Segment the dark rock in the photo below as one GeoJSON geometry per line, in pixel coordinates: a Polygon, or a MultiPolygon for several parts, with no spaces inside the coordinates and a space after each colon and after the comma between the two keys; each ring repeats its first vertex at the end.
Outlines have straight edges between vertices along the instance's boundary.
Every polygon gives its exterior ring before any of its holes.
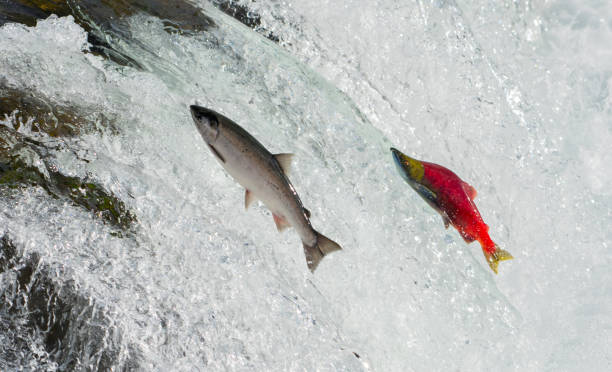
{"type": "Polygon", "coordinates": [[[246,6],[238,3],[234,0],[226,0],[224,1],[213,1],[213,4],[222,11],[242,23],[248,27],[253,29],[269,39],[270,40],[277,43],[279,42],[279,38],[270,31],[265,29],[261,24],[261,16],[246,6]]]}
{"type": "Polygon", "coordinates": [[[117,367],[119,351],[121,347],[119,331],[112,327],[102,308],[92,298],[79,292],[74,282],[60,278],[57,270],[51,271],[41,261],[40,257],[35,253],[25,258],[5,234],[0,240],[0,273],[15,280],[4,280],[5,287],[0,288],[0,333],[7,342],[0,349],[0,360],[11,361],[13,364],[0,367],[21,369],[25,366],[20,363],[28,363],[30,358],[38,359],[38,365],[58,365],[60,370],[81,370],[84,365],[95,370],[109,370],[117,367]],[[44,348],[46,355],[41,353],[37,346],[44,348]]]}
{"type": "Polygon", "coordinates": [[[236,2],[232,0],[227,0],[222,2],[216,1],[213,2],[214,5],[225,13],[229,15],[242,23],[247,26],[251,28],[255,28],[261,26],[261,19],[260,15],[256,13],[249,10],[249,8],[236,2]]]}
{"type": "Polygon", "coordinates": [[[117,41],[130,39],[130,34],[124,18],[138,13],[144,13],[162,19],[166,32],[172,33],[191,34],[203,31],[215,26],[213,20],[188,1],[178,0],[102,0],[2,0],[0,4],[0,25],[10,22],[18,22],[33,27],[38,19],[44,19],[53,14],[62,17],[72,15],[77,23],[88,33],[88,42],[92,45],[91,52],[105,57],[121,65],[129,66],[143,70],[144,66],[123,52],[121,47],[117,41]]]}
{"type": "Polygon", "coordinates": [[[17,254],[17,251],[15,247],[5,234],[0,239],[0,274],[10,268],[15,266],[17,254]]]}
{"type": "Polygon", "coordinates": [[[33,132],[43,132],[53,137],[60,137],[75,136],[83,131],[90,132],[99,128],[97,127],[108,128],[115,133],[116,131],[113,124],[103,115],[97,112],[93,112],[87,113],[88,109],[82,108],[65,106],[51,103],[43,97],[38,96],[33,93],[7,87],[0,83],[0,117],[9,116],[17,110],[16,115],[17,120],[15,129],[19,130],[21,123],[25,123],[28,119],[33,118],[32,129],[33,132]]]}
{"type": "Polygon", "coordinates": [[[4,0],[0,5],[0,13],[11,22],[17,22],[31,26],[35,25],[37,19],[47,18],[51,13],[61,17],[72,15],[79,24],[89,32],[97,26],[107,28],[117,20],[141,12],[162,19],[166,25],[179,31],[192,31],[197,32],[206,30],[215,25],[212,19],[202,13],[201,9],[186,1],[178,0],[63,0],[4,0]]]}

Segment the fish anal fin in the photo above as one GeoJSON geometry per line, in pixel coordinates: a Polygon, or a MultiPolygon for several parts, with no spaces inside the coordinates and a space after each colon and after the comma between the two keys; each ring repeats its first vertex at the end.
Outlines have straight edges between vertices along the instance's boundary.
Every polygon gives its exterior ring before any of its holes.
{"type": "Polygon", "coordinates": [[[470,199],[474,200],[477,196],[477,192],[475,188],[467,183],[462,181],[462,185],[464,189],[465,193],[466,192],[470,199]]]}
{"type": "Polygon", "coordinates": [[[290,224],[284,217],[273,214],[274,221],[279,232],[291,226],[290,224]]]}
{"type": "Polygon", "coordinates": [[[281,154],[277,154],[273,155],[279,164],[282,170],[285,175],[289,175],[291,168],[291,163],[293,155],[292,153],[279,153],[281,154]]]}
{"type": "Polygon", "coordinates": [[[249,190],[247,188],[245,191],[245,210],[249,208],[249,207],[253,202],[257,200],[256,196],[249,190]]]}
{"type": "Polygon", "coordinates": [[[470,243],[471,243],[476,240],[474,238],[470,236],[462,235],[463,238],[465,242],[469,244],[470,243]]]}
{"type": "Polygon", "coordinates": [[[462,237],[466,243],[471,243],[476,240],[475,238],[461,229],[459,229],[459,232],[462,237]]]}
{"type": "Polygon", "coordinates": [[[448,217],[444,215],[442,217],[445,228],[448,229],[450,224],[450,221],[448,217]]]}

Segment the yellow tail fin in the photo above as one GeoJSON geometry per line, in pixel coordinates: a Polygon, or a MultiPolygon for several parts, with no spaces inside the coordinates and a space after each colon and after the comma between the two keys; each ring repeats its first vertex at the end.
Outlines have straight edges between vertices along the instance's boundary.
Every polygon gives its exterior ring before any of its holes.
{"type": "Polygon", "coordinates": [[[487,261],[492,270],[497,274],[498,272],[498,265],[500,261],[503,261],[513,259],[513,256],[508,252],[502,249],[495,245],[495,252],[491,254],[485,251],[484,252],[487,261]]]}

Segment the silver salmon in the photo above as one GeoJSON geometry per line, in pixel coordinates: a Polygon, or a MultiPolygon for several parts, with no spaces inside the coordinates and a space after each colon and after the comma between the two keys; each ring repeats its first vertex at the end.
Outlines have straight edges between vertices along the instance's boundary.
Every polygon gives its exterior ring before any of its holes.
{"type": "Polygon", "coordinates": [[[287,177],[290,167],[292,155],[286,153],[273,155],[258,141],[239,125],[226,117],[212,110],[193,104],[190,108],[192,117],[197,128],[208,147],[227,172],[246,189],[245,196],[245,210],[254,200],[261,200],[272,213],[277,228],[280,232],[287,227],[294,227],[301,238],[308,267],[312,273],[326,254],[342,249],[339,245],[313,229],[309,219],[311,214],[303,205],[295,189],[287,177]]]}

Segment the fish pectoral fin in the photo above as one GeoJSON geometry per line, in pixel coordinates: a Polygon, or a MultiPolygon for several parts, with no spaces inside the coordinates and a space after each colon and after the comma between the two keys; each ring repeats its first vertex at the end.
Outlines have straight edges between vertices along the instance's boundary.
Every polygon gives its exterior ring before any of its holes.
{"type": "Polygon", "coordinates": [[[279,153],[281,154],[277,154],[273,155],[279,164],[282,170],[285,175],[289,175],[291,168],[291,164],[292,158],[294,154],[290,153],[279,153]]]}
{"type": "Polygon", "coordinates": [[[416,184],[415,189],[419,194],[427,200],[428,200],[435,203],[437,199],[437,194],[427,187],[421,184],[416,184]]]}
{"type": "Polygon", "coordinates": [[[308,217],[306,218],[310,218],[311,217],[311,213],[308,209],[304,208],[303,207],[304,214],[308,217]]]}
{"type": "Polygon", "coordinates": [[[223,163],[225,163],[225,159],[223,157],[217,150],[217,149],[210,144],[207,143],[208,146],[215,156],[223,163]]]}
{"type": "Polygon", "coordinates": [[[282,216],[278,216],[275,214],[273,214],[274,221],[279,232],[291,226],[289,222],[283,217],[282,216]]]}
{"type": "Polygon", "coordinates": [[[449,221],[448,217],[443,215],[442,217],[445,228],[448,229],[450,224],[450,219],[449,221]]]}
{"type": "Polygon", "coordinates": [[[474,200],[477,196],[477,192],[475,188],[467,183],[462,181],[462,185],[464,190],[470,198],[472,200],[474,200]]]}
{"type": "Polygon", "coordinates": [[[246,189],[245,192],[245,210],[247,210],[252,203],[258,199],[256,197],[250,190],[246,189]]]}

